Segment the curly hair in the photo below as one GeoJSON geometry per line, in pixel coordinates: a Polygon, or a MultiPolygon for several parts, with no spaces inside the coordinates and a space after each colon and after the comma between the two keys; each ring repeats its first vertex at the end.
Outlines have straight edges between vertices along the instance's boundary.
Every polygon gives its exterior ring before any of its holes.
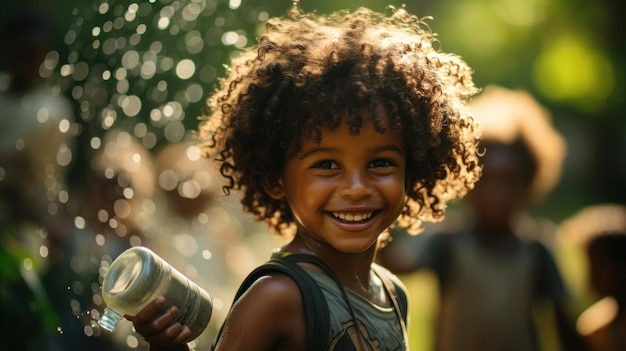
{"type": "Polygon", "coordinates": [[[407,192],[404,210],[396,223],[413,231],[419,230],[421,220],[435,221],[442,219],[447,200],[464,197],[480,176],[477,147],[479,131],[467,107],[467,100],[478,91],[472,80],[473,71],[460,57],[442,52],[434,47],[437,38],[423,20],[401,9],[390,7],[390,14],[381,14],[366,8],[360,8],[353,12],[341,11],[324,16],[293,11],[286,17],[270,19],[266,25],[266,33],[259,38],[257,47],[249,48],[233,61],[226,78],[221,79],[219,88],[207,101],[209,112],[202,120],[199,129],[205,154],[221,163],[220,171],[230,182],[224,189],[227,194],[232,190],[241,190],[243,208],[260,220],[266,221],[272,230],[282,235],[291,234],[294,228],[294,218],[285,200],[274,200],[263,189],[269,184],[275,184],[282,174],[286,162],[299,151],[301,137],[307,137],[320,143],[322,128],[334,129],[344,122],[348,124],[352,134],[358,134],[365,118],[372,122],[378,132],[385,132],[381,111],[386,108],[389,112],[391,128],[401,131],[407,151],[407,192]],[[364,109],[369,112],[369,116],[360,113],[364,109]]]}
{"type": "Polygon", "coordinates": [[[587,245],[594,240],[595,237],[613,233],[619,233],[626,234],[626,205],[615,203],[599,203],[589,205],[579,210],[561,223],[558,229],[558,233],[564,240],[574,244],[578,244],[587,245]]]}
{"type": "Polygon", "coordinates": [[[566,153],[566,145],[565,140],[558,130],[553,126],[550,112],[525,90],[513,90],[493,85],[489,85],[484,88],[480,94],[470,102],[470,107],[481,130],[481,146],[485,147],[487,153],[490,145],[499,144],[505,144],[517,149],[521,161],[525,163],[525,167],[528,187],[532,201],[539,202],[556,186],[560,177],[563,163],[566,153]]]}

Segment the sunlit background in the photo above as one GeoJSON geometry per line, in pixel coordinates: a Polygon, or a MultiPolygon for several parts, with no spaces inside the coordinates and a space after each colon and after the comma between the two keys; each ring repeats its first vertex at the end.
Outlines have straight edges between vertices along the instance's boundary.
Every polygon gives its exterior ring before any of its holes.
{"type": "MultiPolygon", "coordinates": [[[[623,108],[624,98],[625,43],[622,39],[626,32],[619,18],[624,6],[620,1],[495,0],[391,1],[318,1],[302,1],[301,6],[306,10],[316,10],[321,13],[359,6],[367,6],[383,12],[387,5],[401,6],[404,2],[410,11],[421,17],[432,16],[431,27],[440,37],[442,50],[458,53],[474,68],[477,85],[495,84],[528,90],[550,109],[556,123],[568,138],[570,150],[564,179],[553,196],[540,210],[552,218],[561,219],[579,206],[594,201],[624,201],[626,190],[622,180],[626,166],[623,108]]],[[[291,1],[148,0],[144,1],[26,1],[3,3],[3,17],[28,3],[53,15],[56,44],[40,70],[54,91],[71,97],[76,103],[78,134],[83,144],[91,148],[104,131],[117,127],[129,130],[150,150],[163,143],[180,141],[197,126],[197,117],[202,111],[205,97],[211,92],[230,57],[243,47],[253,45],[265,19],[284,14],[291,1]]]]}
{"type": "MultiPolygon", "coordinates": [[[[24,9],[46,13],[52,24],[53,46],[38,71],[53,94],[67,97],[73,106],[74,120],[64,120],[58,127],[75,138],[75,149],[61,154],[58,161],[69,167],[65,182],[67,189],[56,191],[51,202],[71,205],[85,185],[87,175],[98,171],[90,160],[101,151],[118,158],[107,142],[124,151],[134,142],[148,153],[143,159],[155,156],[165,145],[183,143],[192,139],[206,98],[223,74],[230,57],[253,43],[268,18],[281,15],[292,5],[290,0],[23,0],[3,1],[0,7],[0,19],[3,23],[24,9]]],[[[559,223],[584,206],[600,202],[626,203],[626,109],[626,30],[622,17],[626,10],[625,2],[618,0],[442,0],[438,1],[324,0],[301,0],[302,9],[321,13],[362,6],[385,12],[386,5],[403,6],[420,17],[433,16],[428,22],[441,41],[441,49],[461,55],[475,70],[475,81],[479,87],[494,84],[528,91],[551,111],[555,124],[567,139],[568,153],[561,181],[551,196],[532,212],[559,223]]],[[[427,276],[404,277],[414,293],[412,309],[414,316],[411,331],[412,350],[426,350],[431,337],[428,333],[431,304],[423,303],[436,295],[427,276]]],[[[581,266],[576,255],[564,250],[559,256],[566,278],[575,290],[583,290],[581,266]]],[[[144,230],[150,226],[145,218],[157,210],[143,202],[135,225],[144,230]]],[[[141,190],[127,186],[123,196],[128,200],[142,196],[141,190]]],[[[8,89],[9,77],[0,66],[0,90],[8,89]]],[[[202,266],[195,266],[185,273],[202,277],[202,266]]],[[[141,152],[133,153],[129,164],[142,162],[141,152]]],[[[130,244],[143,243],[143,239],[123,235],[130,244]]],[[[120,226],[108,218],[99,220],[120,231],[120,226]]],[[[130,207],[117,203],[117,211],[130,213],[130,207]]],[[[84,218],[79,216],[74,226],[82,230],[84,218]]],[[[126,340],[127,345],[136,345],[138,340],[126,340]]],[[[262,252],[248,264],[259,262],[262,252]]],[[[137,180],[145,185],[149,177],[137,180]]],[[[53,215],[56,207],[47,206],[53,215]]],[[[185,247],[178,237],[178,247],[185,247]]],[[[588,301],[581,299],[581,307],[588,301]]]]}

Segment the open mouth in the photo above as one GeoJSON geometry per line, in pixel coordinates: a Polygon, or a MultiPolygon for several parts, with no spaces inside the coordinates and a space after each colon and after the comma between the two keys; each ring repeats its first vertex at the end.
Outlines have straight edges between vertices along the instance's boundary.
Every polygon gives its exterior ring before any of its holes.
{"type": "Polygon", "coordinates": [[[360,213],[353,213],[335,212],[331,212],[332,216],[335,218],[345,222],[358,222],[365,221],[369,219],[373,216],[374,212],[360,213]]]}

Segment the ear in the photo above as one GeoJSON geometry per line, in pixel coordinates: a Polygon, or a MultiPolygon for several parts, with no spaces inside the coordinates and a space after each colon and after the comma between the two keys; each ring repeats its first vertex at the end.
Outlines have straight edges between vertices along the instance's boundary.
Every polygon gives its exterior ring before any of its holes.
{"type": "Polygon", "coordinates": [[[282,179],[269,183],[265,183],[264,188],[265,192],[271,197],[277,200],[278,200],[282,199],[285,195],[282,179]]]}

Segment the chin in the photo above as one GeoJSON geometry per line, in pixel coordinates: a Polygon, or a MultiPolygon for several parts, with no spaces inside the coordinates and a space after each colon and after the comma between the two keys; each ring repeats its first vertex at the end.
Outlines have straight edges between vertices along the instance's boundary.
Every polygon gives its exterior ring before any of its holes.
{"type": "Polygon", "coordinates": [[[378,244],[378,238],[371,240],[366,241],[360,238],[351,240],[349,239],[340,243],[333,245],[334,249],[343,253],[350,254],[359,254],[367,251],[378,244]]]}

